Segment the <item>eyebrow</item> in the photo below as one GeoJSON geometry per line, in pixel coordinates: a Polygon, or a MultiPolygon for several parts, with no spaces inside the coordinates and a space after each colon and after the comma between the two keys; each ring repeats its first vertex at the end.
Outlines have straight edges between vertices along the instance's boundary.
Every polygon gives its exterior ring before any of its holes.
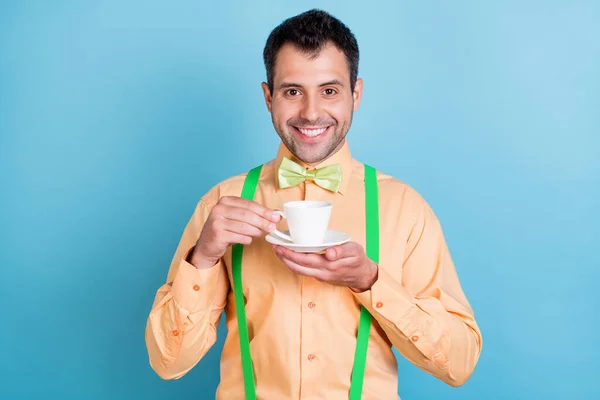
{"type": "MultiPolygon", "coordinates": [[[[302,87],[302,85],[297,83],[291,82],[282,82],[278,87],[278,89],[282,89],[294,87],[302,87]]],[[[342,87],[344,86],[339,80],[335,79],[328,81],[320,84],[319,87],[329,86],[336,85],[342,87]]]]}

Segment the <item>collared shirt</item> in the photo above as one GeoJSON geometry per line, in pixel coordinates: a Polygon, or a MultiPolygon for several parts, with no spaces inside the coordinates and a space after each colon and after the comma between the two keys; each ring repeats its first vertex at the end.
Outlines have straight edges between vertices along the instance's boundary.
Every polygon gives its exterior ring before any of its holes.
{"type": "MultiPolygon", "coordinates": [[[[438,220],[426,201],[409,185],[378,171],[380,226],[380,253],[378,279],[371,289],[358,294],[346,287],[335,286],[293,273],[276,256],[264,238],[255,239],[243,252],[242,282],[258,399],[348,399],[361,304],[373,315],[362,399],[398,399],[398,371],[392,347],[417,366],[453,386],[461,385],[470,377],[478,360],[482,344],[481,334],[461,286],[438,220]]],[[[231,267],[231,247],[214,268],[198,270],[186,261],[212,208],[222,196],[240,196],[246,173],[219,183],[202,197],[185,229],[172,261],[165,284],[158,289],[146,328],[146,340],[151,366],[163,379],[176,379],[188,372],[206,353],[216,341],[216,330],[224,310],[228,332],[221,360],[221,380],[216,393],[216,399],[244,399],[244,388],[231,267]]],[[[278,189],[277,169],[284,156],[304,165],[282,143],[276,158],[263,166],[254,200],[267,207],[281,210],[285,202],[297,200],[321,200],[333,202],[333,206],[329,229],[346,232],[365,249],[365,204],[363,164],[352,158],[347,141],[342,148],[315,168],[340,163],[344,177],[338,193],[327,191],[311,181],[286,189],[278,189]]],[[[277,227],[286,230],[285,219],[277,227]]]]}

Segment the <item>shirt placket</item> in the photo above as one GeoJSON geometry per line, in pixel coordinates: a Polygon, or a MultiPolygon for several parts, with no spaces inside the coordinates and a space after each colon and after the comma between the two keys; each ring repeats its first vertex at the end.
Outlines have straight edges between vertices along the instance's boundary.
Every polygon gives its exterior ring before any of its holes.
{"type": "Polygon", "coordinates": [[[314,398],[317,394],[320,369],[319,363],[321,358],[317,335],[316,324],[318,317],[317,315],[319,306],[316,296],[316,285],[317,281],[313,278],[303,276],[302,282],[301,343],[301,398],[304,399],[314,398]]]}
{"type": "MultiPolygon", "coordinates": [[[[301,380],[300,399],[307,399],[315,398],[318,396],[319,384],[318,384],[321,373],[321,368],[320,364],[322,358],[320,352],[317,324],[319,320],[318,281],[310,277],[303,277],[301,283],[301,372],[301,380]]],[[[305,200],[319,200],[323,190],[313,182],[307,181],[305,185],[305,200]]]]}

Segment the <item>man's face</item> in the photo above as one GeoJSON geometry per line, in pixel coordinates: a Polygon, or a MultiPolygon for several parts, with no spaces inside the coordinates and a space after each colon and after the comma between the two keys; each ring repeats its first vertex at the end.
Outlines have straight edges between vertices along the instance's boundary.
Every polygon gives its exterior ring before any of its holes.
{"type": "Polygon", "coordinates": [[[362,80],[358,79],[353,92],[350,87],[350,73],[344,54],[333,45],[329,44],[323,48],[316,58],[303,53],[290,44],[284,44],[277,55],[273,80],[273,93],[270,92],[266,83],[262,84],[264,95],[275,129],[286,146],[297,158],[308,164],[317,164],[334,153],[343,145],[345,137],[351,125],[353,112],[358,109],[362,90],[362,80]]]}

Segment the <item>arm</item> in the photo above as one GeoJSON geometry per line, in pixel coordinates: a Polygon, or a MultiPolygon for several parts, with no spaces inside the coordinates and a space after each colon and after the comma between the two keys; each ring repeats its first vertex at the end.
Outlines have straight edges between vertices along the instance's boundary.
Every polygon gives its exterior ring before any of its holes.
{"type": "Polygon", "coordinates": [[[205,197],[213,201],[200,200],[194,214],[185,229],[171,264],[166,284],[159,289],[147,322],[146,333],[146,340],[151,366],[162,379],[176,379],[181,377],[197,364],[215,342],[217,325],[225,305],[230,286],[226,268],[221,259],[231,245],[237,243],[249,245],[255,237],[260,237],[273,230],[280,215],[255,202],[235,197],[227,196],[219,198],[217,191],[211,191],[205,197]]]}
{"type": "Polygon", "coordinates": [[[408,240],[401,276],[394,276],[385,269],[398,268],[394,266],[380,266],[377,281],[369,290],[354,294],[370,312],[386,333],[393,346],[405,357],[420,368],[452,386],[459,386],[465,383],[473,372],[482,348],[482,340],[480,331],[475,321],[473,312],[461,288],[455,268],[443,236],[440,224],[430,207],[423,200],[423,208],[408,240]]]}
{"type": "Polygon", "coordinates": [[[196,269],[190,262],[191,255],[210,210],[202,199],[185,229],[170,266],[166,284],[158,289],[146,326],[146,342],[150,363],[154,371],[163,379],[176,379],[181,377],[197,364],[215,342],[217,326],[229,292],[229,283],[225,267],[220,260],[212,267],[205,269],[196,269]]]}

